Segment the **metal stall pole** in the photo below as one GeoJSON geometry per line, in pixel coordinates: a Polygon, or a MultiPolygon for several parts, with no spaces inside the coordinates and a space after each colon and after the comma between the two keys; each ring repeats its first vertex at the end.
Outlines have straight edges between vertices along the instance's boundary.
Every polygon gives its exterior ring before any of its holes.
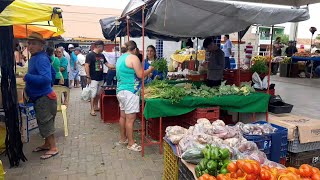
{"type": "MultiPolygon", "coordinates": [[[[141,154],[142,152],[142,157],[144,157],[145,141],[145,124],[146,124],[143,113],[144,111],[144,66],[145,62],[146,61],[142,60],[142,79],[141,96],[141,114],[142,112],[141,121],[141,145],[142,149],[141,154]]],[[[144,15],[145,5],[142,9],[142,57],[144,57],[144,38],[145,28],[144,15]]]]}
{"type": "Polygon", "coordinates": [[[127,16],[126,18],[127,26],[127,39],[129,42],[130,38],[130,32],[129,29],[130,31],[129,24],[129,18],[131,17],[127,16]]]}
{"type": "Polygon", "coordinates": [[[239,86],[241,85],[240,78],[241,75],[240,70],[240,40],[241,42],[240,37],[240,33],[238,33],[238,58],[237,69],[238,77],[237,81],[239,86]]]}
{"type": "MultiPolygon", "coordinates": [[[[273,26],[272,24],[271,31],[272,32],[271,37],[270,49],[269,56],[269,60],[268,64],[269,62],[268,73],[268,81],[267,94],[269,94],[270,88],[270,82],[271,66],[271,60],[272,56],[273,42],[274,28],[274,24],[273,26]]],[[[268,111],[268,110],[267,108],[266,116],[266,120],[268,123],[268,114],[269,116],[268,111]]]]}

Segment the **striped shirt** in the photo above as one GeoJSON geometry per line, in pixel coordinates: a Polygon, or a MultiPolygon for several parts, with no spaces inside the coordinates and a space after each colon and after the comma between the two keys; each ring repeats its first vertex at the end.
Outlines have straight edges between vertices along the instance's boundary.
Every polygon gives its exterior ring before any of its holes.
{"type": "Polygon", "coordinates": [[[253,46],[251,45],[247,45],[245,49],[245,52],[246,58],[251,59],[253,51],[253,46]]]}

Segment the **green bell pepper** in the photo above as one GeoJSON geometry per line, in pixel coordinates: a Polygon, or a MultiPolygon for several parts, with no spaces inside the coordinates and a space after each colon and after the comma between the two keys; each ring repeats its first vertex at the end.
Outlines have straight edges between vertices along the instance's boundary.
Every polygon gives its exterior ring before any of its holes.
{"type": "Polygon", "coordinates": [[[195,169],[195,173],[197,178],[200,178],[198,177],[202,176],[202,170],[201,170],[199,165],[197,165],[195,169]]]}
{"type": "Polygon", "coordinates": [[[228,149],[224,148],[219,150],[219,154],[221,158],[222,159],[226,159],[230,157],[230,153],[228,149]]]}
{"type": "Polygon", "coordinates": [[[206,147],[206,148],[203,149],[202,152],[204,156],[204,158],[208,159],[212,158],[210,156],[210,149],[206,147]]]}
{"type": "Polygon", "coordinates": [[[209,175],[213,176],[217,176],[217,170],[213,170],[215,171],[209,171],[209,175]]]}
{"type": "Polygon", "coordinates": [[[202,171],[202,175],[205,174],[209,174],[209,172],[206,168],[206,170],[202,171]]]}
{"type": "Polygon", "coordinates": [[[222,165],[221,169],[226,169],[229,164],[230,162],[231,164],[231,160],[227,159],[226,159],[224,160],[223,161],[223,167],[222,165]]]}
{"type": "Polygon", "coordinates": [[[207,165],[207,169],[210,171],[214,171],[217,170],[217,166],[218,166],[217,162],[213,160],[209,160],[211,161],[208,161],[207,165]]]}
{"type": "Polygon", "coordinates": [[[219,154],[219,148],[215,147],[213,147],[210,152],[210,159],[215,160],[219,160],[220,159],[219,154]]]}
{"type": "Polygon", "coordinates": [[[226,169],[220,169],[220,174],[224,174],[224,175],[228,173],[228,170],[226,169]]]}
{"type": "Polygon", "coordinates": [[[207,164],[209,160],[205,158],[203,159],[202,159],[198,165],[199,165],[201,170],[203,171],[207,169],[207,164]]]}

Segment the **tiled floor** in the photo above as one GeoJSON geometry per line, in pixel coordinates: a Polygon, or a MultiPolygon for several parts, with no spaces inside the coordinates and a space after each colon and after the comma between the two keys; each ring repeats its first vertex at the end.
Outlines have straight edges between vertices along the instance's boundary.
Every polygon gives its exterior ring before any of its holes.
{"type": "MultiPolygon", "coordinates": [[[[39,159],[40,153],[31,153],[32,149],[41,143],[41,139],[36,130],[32,132],[31,138],[30,142],[24,145],[24,151],[29,161],[23,163],[17,168],[9,168],[7,157],[1,154],[0,158],[4,164],[6,172],[6,180],[11,180],[15,179],[20,180],[60,180],[87,179],[91,180],[100,179],[109,179],[114,180],[118,179],[129,180],[140,179],[149,180],[147,179],[160,180],[163,169],[163,163],[162,158],[157,147],[148,147],[146,150],[146,155],[142,158],[140,153],[131,152],[122,146],[116,145],[119,130],[117,124],[106,124],[100,121],[100,116],[95,117],[89,116],[89,103],[80,100],[80,89],[71,89],[71,102],[68,110],[69,126],[69,137],[63,137],[62,119],[60,113],[56,119],[57,127],[57,140],[60,151],[60,155],[45,161],[39,159]]],[[[272,77],[272,82],[276,84],[276,94],[280,94],[285,101],[294,105],[293,113],[320,119],[320,79],[297,79],[272,77]]]]}

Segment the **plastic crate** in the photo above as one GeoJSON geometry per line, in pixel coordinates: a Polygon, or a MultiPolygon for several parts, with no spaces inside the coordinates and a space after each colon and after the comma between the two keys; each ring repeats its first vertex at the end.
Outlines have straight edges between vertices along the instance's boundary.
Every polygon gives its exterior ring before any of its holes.
{"type": "Polygon", "coordinates": [[[192,121],[189,121],[190,125],[192,125],[196,124],[198,119],[202,118],[206,118],[207,119],[211,122],[212,122],[219,119],[220,117],[220,107],[210,107],[206,108],[198,108],[194,111],[193,112],[193,116],[190,120],[192,121]]]}
{"type": "Polygon", "coordinates": [[[187,76],[186,76],[188,80],[193,81],[205,81],[207,79],[207,75],[205,74],[200,74],[202,75],[198,74],[193,75],[187,74],[187,76]]]}
{"type": "MultiPolygon", "coordinates": [[[[155,140],[159,140],[160,136],[160,131],[159,133],[160,127],[160,118],[152,118],[147,121],[147,135],[151,137],[151,138],[155,140]]],[[[181,124],[179,122],[181,117],[179,116],[176,116],[172,117],[163,117],[162,120],[162,134],[163,138],[165,135],[165,131],[168,126],[172,126],[179,125],[181,124]]]]}
{"type": "Polygon", "coordinates": [[[315,151],[310,151],[298,153],[294,153],[288,152],[287,160],[287,164],[285,165],[295,167],[299,167],[303,164],[308,164],[315,167],[320,168],[320,151],[318,150],[313,150],[315,151]]]}
{"type": "Polygon", "coordinates": [[[175,155],[170,145],[165,141],[163,142],[164,154],[163,156],[164,160],[164,169],[163,173],[162,180],[178,180],[179,171],[178,166],[178,157],[176,156],[175,155]]]}
{"type": "MultiPolygon", "coordinates": [[[[238,79],[239,75],[238,74],[238,70],[236,69],[225,69],[223,75],[223,79],[227,81],[226,84],[231,85],[235,84],[236,86],[240,86],[239,82],[238,84],[238,79]]],[[[253,73],[247,70],[240,70],[240,83],[243,82],[248,82],[252,80],[252,75],[253,73]]]]}
{"type": "Polygon", "coordinates": [[[100,102],[101,112],[101,119],[106,123],[116,123],[119,121],[120,117],[120,110],[118,101],[116,96],[114,95],[106,95],[102,94],[101,97],[100,102]]]}
{"type": "MultiPolygon", "coordinates": [[[[267,156],[269,160],[276,162],[281,162],[281,159],[285,158],[287,154],[288,144],[287,138],[288,136],[288,132],[287,128],[282,127],[274,124],[270,124],[278,130],[274,133],[265,135],[244,135],[244,137],[248,140],[255,142],[260,150],[264,152],[267,156]]],[[[268,122],[262,121],[257,121],[259,122],[255,122],[255,124],[265,124],[268,122]]]]}
{"type": "Polygon", "coordinates": [[[269,135],[251,135],[243,134],[244,138],[245,138],[249,141],[251,141],[255,143],[256,143],[257,146],[259,150],[264,152],[269,160],[271,157],[270,153],[271,151],[271,137],[270,133],[269,135]]]}
{"type": "Polygon", "coordinates": [[[179,170],[178,180],[195,180],[193,173],[185,166],[185,163],[184,165],[180,159],[179,160],[178,164],[179,170]]]}
{"type": "Polygon", "coordinates": [[[298,153],[307,151],[318,150],[320,149],[320,142],[301,143],[300,144],[299,137],[299,133],[297,128],[296,127],[294,134],[294,140],[288,142],[288,150],[289,152],[298,153]]]}

